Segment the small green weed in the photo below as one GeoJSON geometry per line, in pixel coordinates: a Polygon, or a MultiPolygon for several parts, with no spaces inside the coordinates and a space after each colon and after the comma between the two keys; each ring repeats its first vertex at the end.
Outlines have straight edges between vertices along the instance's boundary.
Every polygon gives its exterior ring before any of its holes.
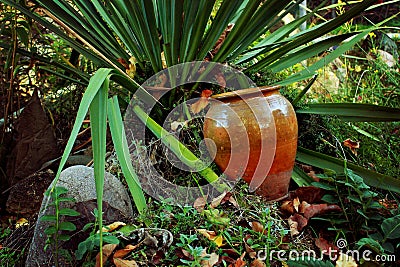
{"type": "Polygon", "coordinates": [[[51,248],[53,252],[55,265],[58,266],[59,255],[68,258],[72,258],[69,252],[61,247],[63,241],[64,242],[70,240],[71,236],[64,232],[71,232],[76,230],[76,226],[72,223],[67,221],[62,221],[61,216],[78,216],[81,214],[73,209],[67,208],[63,208],[59,205],[62,203],[68,202],[72,202],[76,201],[72,198],[62,197],[69,191],[63,187],[56,187],[50,188],[44,194],[52,199],[50,206],[54,206],[55,214],[53,215],[45,215],[40,218],[40,220],[45,222],[49,222],[51,224],[44,231],[47,236],[46,244],[44,250],[51,248]]]}

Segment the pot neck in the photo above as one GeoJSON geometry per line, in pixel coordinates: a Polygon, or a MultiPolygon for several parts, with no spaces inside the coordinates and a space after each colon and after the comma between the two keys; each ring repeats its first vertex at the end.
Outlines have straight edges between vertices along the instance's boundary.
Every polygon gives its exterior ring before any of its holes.
{"type": "Polygon", "coordinates": [[[226,101],[227,102],[235,100],[245,99],[250,98],[264,96],[268,96],[274,94],[279,94],[279,92],[280,86],[266,86],[262,87],[256,87],[243,89],[224,93],[211,96],[211,98],[224,102],[226,101]]]}

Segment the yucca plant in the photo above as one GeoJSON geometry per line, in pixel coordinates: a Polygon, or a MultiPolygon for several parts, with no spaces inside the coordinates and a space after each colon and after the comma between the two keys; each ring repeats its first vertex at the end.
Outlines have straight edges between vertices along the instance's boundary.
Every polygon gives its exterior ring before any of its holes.
{"type": "MultiPolygon", "coordinates": [[[[70,45],[74,49],[92,61],[97,67],[101,68],[89,82],[88,88],[101,88],[103,83],[99,84],[99,80],[106,81],[111,69],[119,74],[118,82],[128,91],[140,86],[128,75],[136,69],[145,72],[149,65],[152,71],[147,75],[156,73],[164,68],[180,63],[205,60],[227,63],[239,67],[246,73],[261,71],[278,72],[316,55],[333,46],[338,46],[334,51],[304,70],[294,74],[279,83],[283,85],[314,77],[315,71],[345,52],[375,28],[322,38],[327,34],[374,4],[376,0],[364,0],[353,4],[349,10],[334,19],[322,23],[295,34],[299,26],[313,16],[314,11],[270,33],[270,29],[287,14],[298,7],[301,0],[245,0],[241,1],[219,0],[112,0],[108,1],[64,0],[36,0],[37,6],[26,7],[18,1],[6,0],[0,1],[14,7],[51,30],[70,45]],[[47,17],[43,17],[36,12],[36,7],[42,7],[47,17]]],[[[334,104],[315,104],[298,110],[298,113],[307,113],[337,115],[348,120],[400,120],[400,110],[368,105],[334,104]]],[[[343,171],[346,162],[304,149],[299,147],[298,160],[315,166],[343,171]]],[[[358,166],[347,164],[348,167],[363,177],[371,185],[400,193],[400,181],[390,177],[374,173],[358,166]]],[[[103,94],[93,106],[99,109],[92,124],[100,133],[93,133],[94,146],[97,139],[104,140],[105,115],[106,106],[116,109],[115,102],[107,102],[107,90],[99,90],[103,94]]],[[[161,99],[163,109],[171,109],[178,99],[190,99],[195,89],[174,88],[169,95],[169,99],[161,99]]],[[[302,171],[296,168],[294,176],[298,183],[306,183],[306,179],[302,171]]],[[[96,158],[103,158],[105,150],[95,148],[96,158]]],[[[101,169],[104,159],[100,159],[96,166],[101,169]]],[[[98,169],[96,179],[104,173],[98,169]]],[[[102,188],[98,186],[100,201],[102,188]]],[[[325,0],[315,11],[326,4],[325,0]]],[[[305,94],[305,89],[295,101],[305,94]]],[[[116,113],[108,114],[110,120],[116,113]]],[[[152,129],[162,130],[158,126],[152,129]]],[[[69,153],[68,148],[64,155],[69,153]]]]}

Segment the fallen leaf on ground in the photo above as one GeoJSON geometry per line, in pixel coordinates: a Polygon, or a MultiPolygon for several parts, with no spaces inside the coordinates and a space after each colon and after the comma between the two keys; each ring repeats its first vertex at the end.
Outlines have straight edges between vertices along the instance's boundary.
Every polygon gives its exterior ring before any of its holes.
{"type": "Polygon", "coordinates": [[[359,142],[358,141],[354,141],[350,139],[347,139],[343,141],[344,146],[348,147],[354,155],[357,155],[357,150],[360,146],[359,142]]]}
{"type": "Polygon", "coordinates": [[[293,199],[293,206],[297,213],[299,211],[300,201],[298,197],[297,197],[293,199]]]}
{"type": "Polygon", "coordinates": [[[115,258],[114,261],[115,266],[118,267],[139,267],[139,265],[135,262],[137,261],[131,260],[126,260],[119,258],[115,258]]]}
{"type": "Polygon", "coordinates": [[[173,121],[171,124],[171,130],[174,131],[178,130],[178,128],[184,128],[188,123],[188,121],[179,122],[177,121],[173,121]]]}
{"type": "Polygon", "coordinates": [[[96,267],[103,266],[105,262],[106,262],[109,257],[113,252],[117,246],[117,244],[107,244],[103,246],[103,255],[102,262],[103,262],[100,266],[100,251],[96,256],[96,267]]]}
{"type": "Polygon", "coordinates": [[[297,188],[294,192],[294,195],[299,198],[300,201],[305,201],[308,203],[315,203],[320,201],[324,194],[323,190],[320,188],[319,188],[312,186],[305,186],[297,188]]]}
{"type": "Polygon", "coordinates": [[[236,260],[235,263],[229,265],[229,267],[242,267],[246,266],[246,262],[243,260],[246,253],[245,251],[241,256],[241,257],[236,260]]]}
{"type": "Polygon", "coordinates": [[[255,259],[250,265],[250,267],[266,267],[267,265],[262,261],[258,259],[255,259]]]}
{"type": "Polygon", "coordinates": [[[215,75],[216,80],[219,85],[224,88],[226,87],[226,80],[223,74],[221,73],[219,73],[215,75]]]}
{"type": "Polygon", "coordinates": [[[307,219],[300,214],[297,213],[289,217],[288,222],[290,228],[290,232],[292,237],[297,235],[301,233],[299,232],[307,225],[308,221],[307,219]]]}
{"type": "Polygon", "coordinates": [[[336,211],[342,211],[340,207],[337,205],[333,204],[329,205],[325,203],[323,204],[311,204],[311,205],[303,201],[301,206],[302,206],[301,210],[304,215],[305,218],[309,219],[317,215],[320,215],[327,212],[336,211]]]}
{"type": "Polygon", "coordinates": [[[193,114],[197,114],[201,111],[208,105],[209,101],[209,97],[212,95],[213,91],[206,89],[202,91],[201,96],[196,102],[190,105],[190,108],[193,114]]]}
{"type": "Polygon", "coordinates": [[[349,255],[340,253],[338,260],[337,259],[335,267],[356,267],[358,266],[355,260],[349,255]]]}
{"type": "Polygon", "coordinates": [[[177,248],[176,248],[174,252],[175,252],[176,256],[180,259],[188,260],[193,261],[194,259],[194,257],[189,253],[191,252],[189,252],[184,249],[180,247],[179,247],[177,248]]]}
{"type": "Polygon", "coordinates": [[[251,259],[255,259],[257,255],[257,253],[249,246],[245,240],[244,239],[245,248],[246,252],[250,255],[249,256],[251,259]]]}
{"type": "Polygon", "coordinates": [[[198,198],[197,198],[194,203],[193,206],[197,211],[201,213],[204,209],[206,204],[207,204],[206,199],[202,196],[198,198]]]}
{"type": "Polygon", "coordinates": [[[116,221],[118,222],[115,222],[106,226],[107,227],[103,227],[103,232],[111,232],[117,229],[122,226],[123,226],[127,225],[123,222],[116,221]]]}
{"type": "Polygon", "coordinates": [[[265,231],[264,226],[260,223],[256,221],[252,221],[254,222],[251,222],[252,230],[259,233],[265,233],[265,231]]]}
{"type": "Polygon", "coordinates": [[[130,244],[128,245],[123,249],[118,250],[114,253],[113,258],[123,258],[138,247],[140,246],[140,243],[136,245],[132,245],[130,244]]]}
{"type": "Polygon", "coordinates": [[[218,263],[219,259],[219,255],[216,254],[216,253],[212,253],[205,256],[208,256],[208,259],[206,260],[202,260],[201,262],[201,266],[204,267],[212,267],[216,265],[218,263]]]}
{"type": "Polygon", "coordinates": [[[217,235],[215,231],[211,231],[204,229],[196,229],[196,231],[200,233],[204,236],[211,241],[212,241],[219,247],[221,247],[223,244],[224,239],[223,239],[222,235],[217,235]]]}
{"type": "Polygon", "coordinates": [[[224,199],[227,194],[227,193],[225,190],[224,192],[212,200],[210,206],[213,208],[215,208],[220,205],[222,200],[224,199]]]}
{"type": "Polygon", "coordinates": [[[336,251],[335,255],[339,250],[339,248],[335,245],[327,240],[321,237],[315,239],[315,245],[320,249],[323,254],[333,256],[332,251],[334,250],[336,251]]]}
{"type": "Polygon", "coordinates": [[[283,202],[280,208],[281,210],[282,211],[286,213],[292,215],[290,214],[294,214],[294,208],[293,201],[289,200],[287,200],[283,202]]]}

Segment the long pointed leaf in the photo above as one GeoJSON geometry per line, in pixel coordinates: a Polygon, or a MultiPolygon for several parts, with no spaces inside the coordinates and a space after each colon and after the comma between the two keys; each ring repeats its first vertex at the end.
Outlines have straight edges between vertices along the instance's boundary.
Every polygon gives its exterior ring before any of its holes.
{"type": "Polygon", "coordinates": [[[109,84],[109,75],[107,75],[97,93],[90,104],[90,115],[91,127],[92,143],[93,155],[94,171],[96,190],[98,217],[98,221],[100,232],[100,262],[102,262],[102,252],[103,238],[102,231],[103,227],[102,214],[103,216],[102,208],[103,194],[105,169],[106,141],[107,119],[107,104],[109,84]]]}
{"type": "MultiPolygon", "coordinates": [[[[320,153],[300,147],[299,146],[296,157],[296,160],[319,168],[324,168],[333,170],[338,173],[344,173],[344,169],[345,163],[343,160],[339,159],[320,153]]],[[[364,179],[365,183],[371,186],[390,191],[400,193],[400,179],[395,179],[395,178],[378,173],[369,170],[354,164],[346,162],[348,168],[352,170],[364,179]]]]}
{"type": "Polygon", "coordinates": [[[400,109],[369,104],[355,103],[320,103],[316,104],[309,104],[306,108],[297,110],[297,113],[315,114],[328,115],[336,115],[340,118],[346,121],[400,121],[400,109]]]}
{"type": "Polygon", "coordinates": [[[114,147],[123,173],[128,185],[131,195],[138,210],[141,214],[146,208],[146,201],[138,178],[136,174],[132,165],[131,158],[129,153],[129,149],[126,137],[119,106],[118,101],[116,96],[108,100],[108,116],[111,134],[113,141],[114,147]]]}

